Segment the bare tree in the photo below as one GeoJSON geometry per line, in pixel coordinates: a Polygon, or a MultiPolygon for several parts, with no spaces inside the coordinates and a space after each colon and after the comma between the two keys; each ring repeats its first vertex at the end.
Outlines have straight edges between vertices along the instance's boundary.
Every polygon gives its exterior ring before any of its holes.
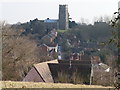
{"type": "Polygon", "coordinates": [[[37,55],[36,57],[37,45],[35,41],[29,39],[29,37],[23,36],[21,36],[21,31],[23,30],[18,30],[18,31],[11,28],[11,26],[7,25],[2,25],[2,40],[3,38],[2,47],[2,56],[3,64],[2,62],[3,70],[3,80],[23,80],[21,79],[25,76],[29,69],[32,65],[32,64],[36,62],[37,59],[38,61],[37,55]]]}

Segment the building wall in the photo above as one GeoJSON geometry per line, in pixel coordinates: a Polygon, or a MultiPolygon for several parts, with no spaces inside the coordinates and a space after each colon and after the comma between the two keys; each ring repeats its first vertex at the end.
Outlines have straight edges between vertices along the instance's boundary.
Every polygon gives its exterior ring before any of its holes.
{"type": "Polygon", "coordinates": [[[68,29],[69,25],[69,19],[68,21],[69,16],[68,11],[68,6],[66,5],[59,5],[59,29],[66,30],[64,29],[68,29]]]}
{"type": "Polygon", "coordinates": [[[70,55],[70,60],[80,60],[84,61],[82,60],[87,61],[85,60],[89,61],[87,60],[91,61],[91,57],[87,55],[83,55],[78,53],[74,53],[70,55]]]}

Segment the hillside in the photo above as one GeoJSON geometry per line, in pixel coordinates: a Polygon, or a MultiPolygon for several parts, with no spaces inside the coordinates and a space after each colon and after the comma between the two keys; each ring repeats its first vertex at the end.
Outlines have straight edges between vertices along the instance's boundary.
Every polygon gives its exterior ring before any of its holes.
{"type": "Polygon", "coordinates": [[[16,81],[18,82],[14,81],[1,81],[0,83],[2,86],[2,88],[107,88],[104,90],[112,90],[109,88],[113,88],[111,87],[106,87],[94,85],[84,85],[76,84],[78,85],[72,84],[58,83],[46,83],[38,82],[40,83],[30,82],[20,82],[16,81]]]}

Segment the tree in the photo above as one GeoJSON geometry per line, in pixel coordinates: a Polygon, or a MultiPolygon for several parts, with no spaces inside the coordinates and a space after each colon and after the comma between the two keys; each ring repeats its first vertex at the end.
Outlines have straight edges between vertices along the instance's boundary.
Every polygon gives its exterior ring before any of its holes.
{"type": "Polygon", "coordinates": [[[118,59],[116,61],[116,66],[117,72],[115,74],[116,78],[115,85],[113,85],[117,88],[115,89],[120,89],[120,77],[119,79],[120,75],[120,10],[119,12],[120,8],[118,8],[118,12],[113,13],[118,15],[117,16],[114,20],[111,20],[111,25],[114,29],[113,33],[112,31],[113,37],[109,40],[109,44],[111,44],[111,43],[115,45],[118,49],[118,59]]]}
{"type": "Polygon", "coordinates": [[[2,23],[4,24],[1,24],[2,34],[2,64],[3,77],[1,78],[4,80],[11,80],[18,81],[23,80],[23,79],[26,75],[33,65],[34,64],[46,61],[53,59],[54,59],[55,55],[53,55],[53,57],[48,56],[43,54],[45,52],[39,48],[41,47],[36,46],[39,44],[37,43],[35,39],[31,38],[33,36],[29,35],[27,35],[21,34],[25,31],[22,29],[12,28],[11,25],[6,24],[2,23]]]}
{"type": "Polygon", "coordinates": [[[37,45],[35,41],[29,39],[29,37],[23,36],[21,36],[21,34],[22,33],[18,32],[22,30],[17,31],[11,28],[11,26],[7,25],[3,25],[2,28],[2,37],[3,41],[2,45],[3,43],[2,52],[2,60],[3,58],[2,62],[3,70],[2,69],[3,73],[3,80],[22,80],[23,78],[29,70],[33,63],[35,63],[38,58],[36,55],[37,45]]]}
{"type": "Polygon", "coordinates": [[[111,43],[115,45],[118,49],[118,59],[116,63],[117,63],[117,67],[119,72],[120,70],[120,13],[118,12],[113,13],[118,15],[117,16],[114,20],[111,20],[111,25],[114,29],[112,32],[113,37],[110,39],[108,43],[111,44],[111,43]]]}
{"type": "Polygon", "coordinates": [[[37,19],[31,20],[30,21],[30,22],[20,24],[16,24],[12,25],[12,28],[19,29],[24,29],[24,32],[21,33],[24,35],[33,34],[35,39],[39,39],[38,40],[42,38],[47,32],[45,28],[45,26],[44,22],[41,21],[36,18],[37,19]]]}

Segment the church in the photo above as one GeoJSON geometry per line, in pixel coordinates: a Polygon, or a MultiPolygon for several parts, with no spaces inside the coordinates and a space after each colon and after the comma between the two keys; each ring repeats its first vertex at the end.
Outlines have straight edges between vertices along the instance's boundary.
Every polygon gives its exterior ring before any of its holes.
{"type": "Polygon", "coordinates": [[[68,30],[69,26],[69,16],[68,9],[68,5],[59,5],[59,12],[58,19],[50,19],[48,18],[44,20],[39,20],[44,23],[46,30],[50,30],[54,29],[58,30],[56,29],[64,30],[68,30]]]}

